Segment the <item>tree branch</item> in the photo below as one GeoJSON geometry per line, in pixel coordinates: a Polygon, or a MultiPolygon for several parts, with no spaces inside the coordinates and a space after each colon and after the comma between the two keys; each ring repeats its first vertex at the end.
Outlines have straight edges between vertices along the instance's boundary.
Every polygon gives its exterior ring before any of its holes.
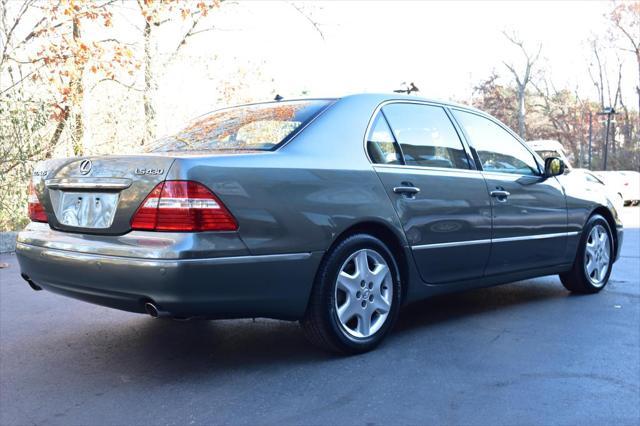
{"type": "Polygon", "coordinates": [[[294,3],[291,2],[290,5],[309,22],[313,26],[320,36],[323,41],[325,40],[324,34],[323,33],[318,24],[299,7],[294,3]]]}

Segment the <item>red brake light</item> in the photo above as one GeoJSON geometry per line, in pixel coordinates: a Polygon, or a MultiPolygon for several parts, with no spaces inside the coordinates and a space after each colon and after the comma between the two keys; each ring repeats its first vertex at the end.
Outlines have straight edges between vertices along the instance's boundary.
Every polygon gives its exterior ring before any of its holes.
{"type": "Polygon", "coordinates": [[[234,231],[238,229],[237,222],[221,201],[206,187],[199,183],[191,181],[166,181],[157,185],[146,198],[133,216],[131,223],[131,229],[161,231],[234,231]]]}
{"type": "Polygon", "coordinates": [[[34,187],[32,182],[30,182],[28,192],[28,214],[31,221],[48,223],[48,219],[44,209],[38,198],[34,187]]]}

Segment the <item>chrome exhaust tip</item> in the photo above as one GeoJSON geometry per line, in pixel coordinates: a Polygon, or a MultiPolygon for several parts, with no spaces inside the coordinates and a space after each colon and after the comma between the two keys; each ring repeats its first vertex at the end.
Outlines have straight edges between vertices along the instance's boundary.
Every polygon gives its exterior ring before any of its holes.
{"type": "Polygon", "coordinates": [[[167,317],[171,315],[167,312],[162,310],[152,302],[146,302],[144,305],[145,310],[147,314],[154,318],[155,318],[167,317]]]}

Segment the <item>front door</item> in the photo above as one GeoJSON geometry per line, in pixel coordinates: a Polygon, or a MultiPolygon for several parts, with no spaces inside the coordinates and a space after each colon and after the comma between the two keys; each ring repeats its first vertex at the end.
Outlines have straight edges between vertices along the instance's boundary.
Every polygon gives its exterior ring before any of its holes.
{"type": "Polygon", "coordinates": [[[483,175],[474,166],[445,110],[441,106],[418,103],[397,102],[385,105],[374,120],[368,137],[367,150],[377,172],[398,214],[408,240],[412,247],[413,255],[422,278],[427,283],[436,284],[481,277],[489,257],[491,232],[490,201],[483,175]]]}
{"type": "Polygon", "coordinates": [[[483,116],[470,112],[459,110],[453,110],[454,117],[462,127],[475,154],[481,165],[491,199],[492,211],[492,246],[490,259],[486,271],[486,275],[491,275],[557,265],[562,263],[567,243],[567,209],[563,188],[555,177],[544,178],[539,164],[530,150],[525,147],[519,140],[498,123],[483,116]]]}

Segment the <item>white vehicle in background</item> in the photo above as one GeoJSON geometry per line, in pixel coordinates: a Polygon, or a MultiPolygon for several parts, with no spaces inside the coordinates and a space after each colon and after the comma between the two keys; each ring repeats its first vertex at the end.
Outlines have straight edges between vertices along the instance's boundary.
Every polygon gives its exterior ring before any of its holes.
{"type": "Polygon", "coordinates": [[[603,186],[603,190],[607,192],[611,200],[614,200],[615,206],[618,211],[621,211],[624,205],[624,201],[622,193],[618,189],[617,185],[609,183],[603,178],[596,173],[598,172],[593,172],[587,169],[572,169],[570,173],[580,174],[584,175],[584,178],[589,182],[595,183],[599,184],[603,186]]]}
{"type": "Polygon", "coordinates": [[[562,145],[559,141],[553,140],[533,140],[531,141],[527,141],[527,144],[544,160],[550,157],[558,157],[562,159],[565,164],[565,167],[567,171],[572,169],[570,162],[565,153],[564,149],[562,145]]]}
{"type": "MultiPolygon", "coordinates": [[[[543,160],[550,157],[558,157],[562,159],[565,164],[566,168],[565,174],[572,173],[574,178],[580,175],[589,182],[598,184],[603,186],[603,190],[608,193],[610,199],[615,200],[616,208],[621,209],[627,200],[624,196],[624,191],[620,182],[618,182],[617,177],[615,179],[608,175],[607,177],[599,175],[587,169],[578,169],[572,168],[569,160],[566,155],[564,148],[560,142],[555,140],[534,140],[526,142],[543,160]]],[[[620,173],[618,172],[610,172],[613,173],[620,173]]]]}
{"type": "Polygon", "coordinates": [[[608,184],[616,188],[617,192],[623,197],[624,205],[636,205],[640,204],[640,173],[635,171],[598,171],[594,173],[608,184]]]}

